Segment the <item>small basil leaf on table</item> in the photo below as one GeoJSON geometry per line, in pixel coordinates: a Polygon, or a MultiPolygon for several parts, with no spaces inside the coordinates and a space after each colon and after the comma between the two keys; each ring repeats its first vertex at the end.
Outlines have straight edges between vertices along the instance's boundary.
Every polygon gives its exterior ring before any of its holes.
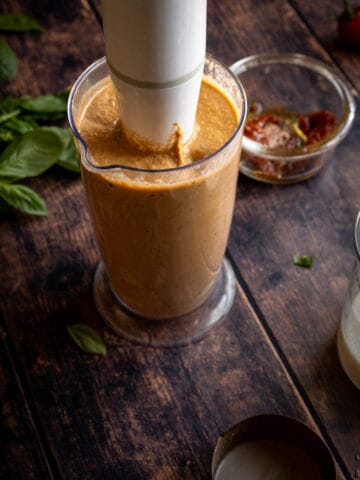
{"type": "Polygon", "coordinates": [[[62,136],[58,134],[58,129],[53,127],[39,127],[31,131],[16,139],[4,150],[0,156],[0,179],[12,182],[25,178],[39,175],[49,168],[55,163],[62,153],[64,148],[62,136]]]}
{"type": "Polygon", "coordinates": [[[48,211],[45,203],[43,199],[35,192],[31,189],[23,185],[16,184],[12,184],[4,183],[0,182],[0,198],[4,200],[8,204],[13,207],[25,213],[42,216],[47,215],[48,211]]]}
{"type": "Polygon", "coordinates": [[[67,330],[69,334],[76,344],[86,353],[99,354],[105,355],[107,353],[105,344],[99,334],[91,327],[87,325],[83,324],[75,324],[67,326],[67,330]]]}
{"type": "Polygon", "coordinates": [[[311,268],[313,261],[312,257],[308,255],[294,255],[293,257],[293,261],[294,265],[300,266],[306,268],[311,268]]]}
{"type": "Polygon", "coordinates": [[[21,14],[0,14],[0,30],[2,31],[17,32],[42,31],[41,27],[35,19],[27,15],[21,14]]]}
{"type": "Polygon", "coordinates": [[[16,55],[4,39],[0,37],[0,80],[8,81],[11,80],[16,76],[18,68],[18,63],[16,55]]]}

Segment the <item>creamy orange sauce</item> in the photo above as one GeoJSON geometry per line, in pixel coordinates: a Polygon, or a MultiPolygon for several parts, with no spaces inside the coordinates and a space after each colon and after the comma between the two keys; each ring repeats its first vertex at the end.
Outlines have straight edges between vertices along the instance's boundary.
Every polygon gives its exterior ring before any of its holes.
{"type": "Polygon", "coordinates": [[[201,88],[194,132],[187,144],[181,145],[181,137],[176,128],[166,147],[155,149],[141,142],[131,142],[122,127],[116,95],[110,79],[106,78],[98,88],[96,94],[85,107],[81,124],[81,133],[88,144],[95,162],[99,165],[105,165],[118,164],[147,169],[157,169],[174,168],[180,165],[191,163],[207,156],[221,147],[231,136],[235,129],[238,122],[237,113],[229,98],[214,84],[208,80],[204,80],[201,88]]]}
{"type": "Polygon", "coordinates": [[[203,164],[196,161],[218,150],[233,135],[239,120],[239,113],[227,95],[208,81],[203,81],[198,108],[196,129],[191,140],[178,151],[179,143],[172,142],[161,152],[149,151],[130,142],[122,130],[116,98],[109,79],[104,79],[85,100],[79,121],[81,134],[89,146],[92,162],[98,165],[124,165],[147,169],[172,168],[184,162],[191,167],[162,173],[134,173],[121,168],[110,171],[99,171],[83,159],[83,175],[98,244],[109,275],[113,290],[125,306],[143,316],[153,318],[163,318],[177,316],[189,312],[202,303],[209,293],[220,268],[226,245],[232,217],[240,154],[240,134],[229,148],[203,164]]]}

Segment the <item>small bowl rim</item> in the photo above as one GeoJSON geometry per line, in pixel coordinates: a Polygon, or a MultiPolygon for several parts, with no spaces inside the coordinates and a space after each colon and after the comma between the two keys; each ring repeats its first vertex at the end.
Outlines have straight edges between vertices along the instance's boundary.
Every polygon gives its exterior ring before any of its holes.
{"type": "Polygon", "coordinates": [[[288,150],[276,148],[270,148],[243,135],[242,148],[247,153],[259,155],[268,160],[284,160],[291,162],[306,159],[315,155],[322,154],[336,147],[345,137],[348,133],[355,119],[356,105],[355,101],[348,87],[345,82],[334,69],[322,61],[306,55],[298,53],[276,53],[266,54],[257,54],[246,57],[235,62],[230,66],[230,70],[238,77],[241,83],[241,74],[255,67],[264,66],[274,64],[288,64],[295,65],[309,69],[325,77],[334,87],[338,93],[344,104],[343,114],[337,127],[325,142],[288,150]]]}
{"type": "Polygon", "coordinates": [[[336,467],[332,453],[324,438],[314,425],[310,424],[304,420],[292,416],[275,413],[261,413],[253,416],[249,416],[242,419],[220,435],[213,451],[211,467],[212,478],[214,479],[220,465],[228,453],[233,450],[236,446],[249,442],[255,442],[266,439],[271,440],[279,440],[290,445],[293,445],[308,453],[317,464],[321,470],[321,476],[329,480],[336,480],[336,467]]]}

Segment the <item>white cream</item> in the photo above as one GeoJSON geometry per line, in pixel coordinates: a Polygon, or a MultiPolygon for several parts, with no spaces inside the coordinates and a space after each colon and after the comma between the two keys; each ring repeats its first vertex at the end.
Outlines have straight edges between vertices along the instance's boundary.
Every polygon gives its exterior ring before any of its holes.
{"type": "Polygon", "coordinates": [[[337,342],[339,358],[344,370],[352,382],[360,389],[360,292],[358,292],[354,299],[350,291],[342,315],[341,325],[338,334],[338,340],[337,342]]]}
{"type": "Polygon", "coordinates": [[[221,462],[214,476],[214,480],[321,480],[325,480],[317,464],[306,451],[295,445],[279,440],[269,440],[265,439],[255,441],[240,443],[225,456],[221,462]]]}

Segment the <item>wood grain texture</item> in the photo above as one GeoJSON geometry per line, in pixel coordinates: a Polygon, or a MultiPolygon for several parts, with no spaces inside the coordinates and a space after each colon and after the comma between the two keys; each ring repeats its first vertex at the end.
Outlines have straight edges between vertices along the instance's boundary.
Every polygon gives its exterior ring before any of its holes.
{"type": "Polygon", "coordinates": [[[51,0],[27,1],[16,0],[1,2],[1,13],[24,13],[35,17],[43,29],[42,33],[6,34],[6,39],[19,57],[19,71],[16,79],[6,86],[6,90],[12,94],[31,95],[42,94],[70,88],[80,73],[91,63],[104,54],[101,29],[97,23],[94,14],[86,0],[70,2],[51,2],[51,0]]]}
{"type": "MultiPolygon", "coordinates": [[[[307,404],[333,440],[335,449],[344,460],[349,477],[359,473],[360,415],[358,404],[358,392],[346,378],[338,362],[335,339],[347,286],[355,257],[353,247],[352,232],[355,215],[360,205],[360,166],[358,161],[359,141],[359,121],[357,117],[351,133],[338,148],[326,169],[315,178],[302,184],[283,187],[260,185],[240,175],[233,228],[229,248],[243,278],[243,283],[250,291],[257,310],[276,339],[297,381],[306,394],[307,404]],[[314,256],[314,267],[308,271],[292,266],[293,254],[309,254],[314,256]]],[[[256,12],[256,18],[244,12],[250,5],[221,2],[222,9],[232,8],[228,28],[233,31],[236,24],[247,25],[246,37],[252,52],[245,43],[238,42],[239,57],[258,51],[295,51],[318,57],[329,63],[331,57],[337,55],[339,65],[356,85],[359,77],[358,54],[345,52],[329,43],[327,52],[314,36],[309,41],[306,24],[301,24],[289,5],[269,2],[256,12]],[[260,50],[256,32],[266,41],[260,50]]],[[[312,2],[297,2],[298,7],[309,21],[309,25],[325,34],[324,19],[330,11],[330,2],[320,2],[323,9],[327,3],[328,10],[316,10],[312,2]]],[[[227,52],[233,51],[236,45],[225,47],[227,52]]],[[[213,44],[216,50],[220,42],[220,38],[213,44]]]]}
{"type": "MultiPolygon", "coordinates": [[[[19,436],[19,450],[13,450],[12,437],[30,423],[21,416],[19,389],[0,388],[2,399],[8,406],[12,394],[19,398],[11,410],[5,411],[4,424],[10,425],[5,440],[8,454],[5,464],[0,463],[0,478],[16,468],[20,454],[32,474],[45,471],[41,459],[42,449],[49,460],[53,475],[65,479],[210,479],[211,456],[218,435],[243,418],[259,413],[284,413],[320,427],[345,474],[338,478],[355,479],[359,425],[358,394],[344,376],[337,361],[334,339],[353,258],[351,232],[354,215],[360,203],[357,121],[352,133],[340,147],[327,169],[311,181],[288,187],[265,186],[240,176],[229,253],[237,268],[239,287],[234,307],[224,323],[198,344],[176,349],[149,349],[133,345],[113,334],[98,317],[92,298],[92,278],[99,256],[94,240],[81,183],[76,176],[55,170],[28,183],[47,199],[50,214],[47,218],[33,218],[12,214],[0,219],[0,308],[13,345],[11,352],[21,370],[24,390],[31,400],[30,409],[40,438],[29,453],[28,448],[36,432],[19,436]],[[83,354],[70,341],[64,326],[82,322],[92,325],[105,337],[109,355],[99,358],[83,354]],[[294,268],[291,260],[294,253],[311,253],[316,261],[310,271],[294,268]]],[[[32,13],[46,29],[42,34],[8,35],[9,42],[22,58],[18,78],[7,87],[7,91],[16,94],[33,94],[61,90],[71,85],[82,70],[103,53],[103,43],[96,17],[85,1],[65,2],[4,0],[1,11],[32,13]]],[[[331,58],[291,4],[278,0],[262,1],[262,8],[254,9],[251,1],[209,0],[208,17],[208,50],[227,64],[249,54],[271,51],[299,51],[331,62],[331,58]]],[[[0,372],[4,385],[13,385],[13,374],[5,361],[0,372]]]]}
{"type": "MultiPolygon", "coordinates": [[[[109,352],[105,358],[94,358],[81,353],[69,342],[64,330],[68,317],[81,320],[70,306],[50,332],[46,324],[50,316],[44,314],[35,331],[38,340],[27,335],[32,344],[32,353],[26,352],[22,354],[31,382],[30,388],[43,419],[49,443],[60,467],[61,478],[159,478],[208,478],[212,452],[219,434],[242,418],[265,411],[282,413],[311,422],[288,382],[288,377],[247,308],[245,298],[238,297],[236,305],[227,321],[200,343],[185,348],[160,350],[135,347],[118,338],[98,323],[96,327],[103,332],[109,352]]],[[[33,318],[34,312],[30,311],[28,316],[33,318]]],[[[67,303],[72,301],[65,295],[67,303]]]]}
{"type": "MultiPolygon", "coordinates": [[[[81,301],[82,278],[89,280],[92,276],[92,269],[98,257],[91,235],[85,233],[80,224],[89,222],[86,211],[83,207],[84,199],[81,183],[75,175],[54,169],[41,179],[25,182],[44,197],[49,207],[49,216],[41,220],[12,213],[0,219],[1,245],[1,309],[10,336],[14,341],[14,348],[10,353],[12,360],[23,366],[21,387],[26,392],[31,392],[31,376],[29,369],[38,359],[35,345],[41,341],[50,348],[52,339],[61,359],[59,347],[51,333],[58,318],[66,318],[63,296],[65,290],[81,301]],[[92,251],[92,266],[90,253],[87,263],[80,263],[75,239],[81,244],[81,248],[92,251]],[[40,338],[37,326],[45,319],[44,325],[50,329],[40,338]],[[60,221],[59,230],[49,227],[54,222],[60,221]],[[15,312],[7,309],[7,305],[17,306],[15,312]],[[31,308],[35,306],[34,314],[30,317],[31,308]],[[47,295],[48,290],[52,293],[52,297],[47,295]],[[38,293],[38,300],[34,301],[38,293]]],[[[65,4],[44,1],[30,2],[12,2],[2,2],[1,13],[25,13],[35,16],[44,29],[43,33],[7,34],[6,39],[19,57],[19,71],[16,79],[7,85],[1,84],[2,94],[29,95],[51,93],[69,88],[84,68],[103,53],[101,31],[89,6],[84,2],[69,2],[65,4]],[[77,39],[83,36],[85,31],[91,41],[79,45],[77,39]]],[[[31,424],[26,415],[26,405],[21,402],[21,392],[15,381],[6,352],[1,365],[1,394],[3,410],[0,478],[57,478],[58,470],[52,454],[50,442],[42,436],[38,439],[39,432],[46,430],[47,417],[46,408],[39,408],[31,393],[33,411],[29,412],[35,423],[31,424]],[[36,423],[37,418],[44,424],[36,423]]],[[[92,311],[83,313],[91,319],[92,311]]]]}
{"type": "Polygon", "coordinates": [[[208,0],[208,26],[207,47],[209,51],[228,65],[230,65],[237,60],[246,56],[260,53],[289,52],[299,52],[322,58],[326,54],[317,41],[309,32],[308,27],[302,22],[294,8],[287,1],[271,0],[263,1],[254,9],[254,3],[250,0],[237,1],[233,0],[224,0],[220,2],[215,0],[208,0]]]}
{"type": "MultiPolygon", "coordinates": [[[[360,71],[360,57],[359,50],[354,50],[347,48],[339,41],[337,33],[337,25],[336,18],[343,10],[343,0],[329,1],[320,1],[315,9],[314,4],[310,0],[302,1],[294,0],[292,3],[301,16],[305,19],[313,35],[317,37],[319,41],[330,55],[334,61],[356,88],[358,94],[360,87],[360,81],[358,72],[360,71]]],[[[351,5],[356,5],[356,2],[350,2],[351,5]]],[[[353,93],[356,94],[355,88],[353,93]]]]}
{"type": "Polygon", "coordinates": [[[0,327],[0,392],[1,404],[0,427],[1,434],[0,447],[0,479],[23,479],[36,480],[40,478],[51,478],[51,471],[47,463],[47,457],[42,445],[41,441],[38,437],[38,431],[32,417],[32,413],[18,377],[16,368],[12,362],[7,336],[4,330],[0,327]]]}

